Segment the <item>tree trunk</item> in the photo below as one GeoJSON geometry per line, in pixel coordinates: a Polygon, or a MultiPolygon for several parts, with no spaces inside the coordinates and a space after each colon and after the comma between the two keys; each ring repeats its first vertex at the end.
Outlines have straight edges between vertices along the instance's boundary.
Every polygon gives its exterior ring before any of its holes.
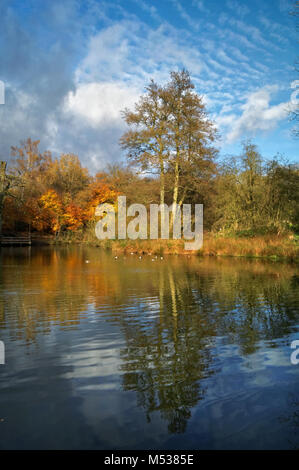
{"type": "Polygon", "coordinates": [[[171,213],[170,224],[170,229],[173,230],[174,216],[174,214],[176,210],[178,198],[179,182],[179,152],[177,149],[177,154],[175,164],[175,173],[174,180],[173,199],[173,209],[171,213]]]}
{"type": "Polygon", "coordinates": [[[5,197],[8,186],[6,179],[6,167],[7,163],[5,161],[1,161],[0,164],[0,237],[2,234],[2,217],[5,197]]]}
{"type": "Polygon", "coordinates": [[[165,183],[164,166],[163,158],[161,155],[160,157],[160,204],[164,204],[165,200],[165,183]]]}
{"type": "Polygon", "coordinates": [[[160,164],[160,203],[161,207],[160,220],[161,222],[160,225],[162,231],[162,223],[164,223],[164,219],[165,213],[164,209],[165,197],[165,183],[164,164],[162,150],[162,148],[159,156],[160,164]]]}

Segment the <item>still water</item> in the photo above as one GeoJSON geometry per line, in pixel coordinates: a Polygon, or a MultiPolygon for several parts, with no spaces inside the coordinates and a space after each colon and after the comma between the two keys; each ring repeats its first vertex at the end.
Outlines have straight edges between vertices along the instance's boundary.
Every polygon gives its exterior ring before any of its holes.
{"type": "Polygon", "coordinates": [[[299,338],[299,273],[293,265],[246,260],[176,257],[152,260],[153,256],[120,256],[116,261],[112,254],[96,248],[71,247],[55,248],[26,247],[1,249],[0,302],[0,339],[5,343],[6,365],[0,365],[0,449],[276,449],[297,449],[299,442],[299,365],[291,365],[291,342],[299,338]]]}

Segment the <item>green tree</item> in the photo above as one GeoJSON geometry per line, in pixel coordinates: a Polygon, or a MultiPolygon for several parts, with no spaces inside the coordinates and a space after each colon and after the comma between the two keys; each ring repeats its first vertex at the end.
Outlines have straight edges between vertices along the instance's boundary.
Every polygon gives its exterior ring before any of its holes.
{"type": "Polygon", "coordinates": [[[267,202],[265,205],[265,216],[267,219],[269,226],[280,232],[286,229],[297,231],[299,231],[299,169],[297,165],[282,162],[277,158],[269,162],[267,166],[266,173],[265,198],[267,202]]]}
{"type": "Polygon", "coordinates": [[[263,213],[264,202],[263,195],[263,187],[262,158],[258,151],[256,146],[250,142],[243,143],[243,152],[238,158],[232,157],[223,163],[220,170],[220,176],[218,179],[218,191],[217,204],[218,218],[216,226],[221,229],[235,232],[241,230],[255,230],[260,226],[261,220],[264,224],[263,213]]]}
{"type": "Polygon", "coordinates": [[[286,230],[298,230],[299,222],[299,175],[298,166],[290,164],[277,157],[267,163],[261,156],[256,146],[250,142],[245,142],[243,146],[243,153],[239,158],[232,157],[222,164],[217,179],[216,213],[217,219],[214,226],[215,228],[230,232],[249,231],[253,233],[262,232],[273,232],[280,233],[286,230]]]}

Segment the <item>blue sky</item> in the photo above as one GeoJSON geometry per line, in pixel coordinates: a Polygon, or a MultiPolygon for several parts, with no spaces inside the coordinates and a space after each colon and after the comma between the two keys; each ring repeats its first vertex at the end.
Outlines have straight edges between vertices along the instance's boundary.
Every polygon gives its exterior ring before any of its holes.
{"type": "Polygon", "coordinates": [[[151,78],[162,84],[168,80],[170,71],[185,67],[190,72],[197,91],[204,98],[209,115],[215,122],[222,137],[217,143],[221,156],[240,153],[242,141],[251,137],[265,157],[270,158],[279,152],[292,161],[298,161],[298,142],[291,135],[292,124],[288,117],[293,81],[299,79],[294,70],[298,44],[294,20],[289,14],[293,2],[285,0],[116,0],[112,1],[80,0],[23,1],[0,0],[0,79],[6,84],[6,105],[0,105],[0,154],[2,159],[8,159],[11,146],[30,136],[41,141],[41,148],[50,150],[55,154],[71,152],[78,154],[83,163],[93,171],[103,168],[108,163],[119,161],[123,156],[118,145],[118,139],[125,129],[119,111],[125,107],[132,107],[151,78]]]}

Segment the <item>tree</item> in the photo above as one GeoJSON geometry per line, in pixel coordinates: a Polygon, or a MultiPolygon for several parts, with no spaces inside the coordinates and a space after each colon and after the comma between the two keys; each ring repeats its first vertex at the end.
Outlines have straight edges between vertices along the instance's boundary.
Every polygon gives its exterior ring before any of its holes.
{"type": "Polygon", "coordinates": [[[0,236],[2,233],[2,218],[4,203],[5,199],[8,194],[8,191],[10,186],[10,182],[6,174],[6,168],[7,164],[5,161],[1,161],[0,164],[0,236]]]}
{"type": "Polygon", "coordinates": [[[188,192],[192,187],[192,177],[195,171],[204,171],[210,165],[216,154],[216,149],[210,145],[216,139],[217,133],[213,124],[208,118],[203,99],[196,93],[188,71],[184,70],[178,72],[171,72],[171,81],[163,88],[163,97],[168,113],[168,136],[170,161],[170,170],[173,174],[173,196],[172,201],[174,205],[182,205],[188,192]]]}
{"type": "Polygon", "coordinates": [[[39,140],[33,141],[29,137],[26,141],[21,141],[21,147],[15,146],[11,146],[11,154],[13,158],[13,173],[18,176],[24,179],[29,176],[30,180],[34,176],[41,179],[41,175],[45,173],[48,169],[49,165],[52,161],[50,152],[46,152],[42,153],[39,150],[39,140]]]}
{"type": "Polygon", "coordinates": [[[139,175],[131,168],[120,163],[107,165],[106,171],[96,174],[96,182],[107,184],[112,188],[117,188],[118,193],[121,195],[125,195],[127,200],[127,204],[130,205],[134,203],[138,200],[140,204],[147,206],[154,203],[159,203],[160,191],[160,183],[158,178],[153,177],[150,175],[139,175]]]}
{"type": "Polygon", "coordinates": [[[77,155],[71,154],[62,154],[59,159],[56,158],[51,164],[48,171],[48,182],[54,190],[61,194],[65,194],[69,195],[70,200],[74,198],[76,194],[87,186],[90,180],[87,169],[82,167],[81,163],[77,155]]]}
{"type": "Polygon", "coordinates": [[[3,161],[0,161],[0,237],[2,233],[3,213],[5,213],[5,203],[7,203],[7,197],[15,199],[14,189],[18,188],[19,189],[23,187],[20,178],[14,176],[6,173],[7,162],[3,161]]]}
{"type": "Polygon", "coordinates": [[[13,188],[12,193],[15,199],[14,205],[15,207],[16,222],[28,225],[31,227],[40,215],[40,208],[37,202],[42,195],[46,192],[49,187],[49,180],[48,175],[52,162],[52,157],[50,151],[40,152],[39,147],[39,140],[33,141],[29,138],[21,142],[20,146],[11,146],[11,153],[13,158],[12,165],[10,170],[11,176],[17,183],[13,188]]]}
{"type": "Polygon", "coordinates": [[[75,231],[81,228],[86,220],[85,214],[83,209],[77,205],[71,202],[71,203],[66,206],[64,212],[65,223],[66,225],[67,230],[75,231]]]}
{"type": "Polygon", "coordinates": [[[298,165],[280,161],[277,157],[267,164],[266,173],[266,181],[264,198],[267,202],[265,205],[265,217],[268,221],[269,226],[280,232],[284,230],[292,230],[298,232],[299,230],[299,169],[298,165]]]}
{"type": "Polygon", "coordinates": [[[110,185],[101,183],[96,181],[89,185],[89,187],[87,191],[85,203],[83,205],[85,212],[87,220],[91,221],[95,221],[95,212],[96,208],[99,204],[108,203],[114,204],[116,200],[117,193],[110,185]]]}
{"type": "Polygon", "coordinates": [[[51,229],[55,234],[57,236],[65,222],[65,213],[63,209],[63,204],[58,194],[53,190],[49,190],[40,198],[40,202],[43,208],[47,211],[49,220],[49,224],[51,229]]]}
{"type": "Polygon", "coordinates": [[[268,162],[264,161],[256,146],[250,142],[244,142],[242,155],[237,158],[232,157],[222,165],[217,181],[216,211],[217,217],[214,228],[230,232],[273,232],[280,233],[287,230],[298,230],[299,210],[299,172],[297,166],[289,164],[278,157],[268,162]]]}
{"type": "Polygon", "coordinates": [[[141,97],[139,101],[135,106],[135,113],[125,109],[123,114],[125,121],[132,128],[124,134],[120,141],[122,147],[127,150],[129,159],[142,170],[155,169],[160,177],[160,204],[165,203],[165,196],[166,178],[171,181],[172,193],[172,200],[174,207],[178,204],[182,205],[189,191],[195,189],[192,180],[192,174],[202,172],[209,166],[215,157],[216,151],[210,144],[216,139],[216,130],[212,122],[208,119],[203,100],[195,91],[188,71],[183,70],[179,72],[171,72],[169,82],[163,87],[152,81],[146,89],[146,95],[141,97]]]}
{"type": "Polygon", "coordinates": [[[165,173],[169,154],[168,133],[168,111],[165,105],[163,95],[163,89],[152,80],[150,84],[146,87],[146,94],[140,98],[139,102],[135,106],[135,112],[130,111],[126,108],[123,112],[124,121],[132,128],[121,137],[120,142],[122,148],[128,150],[128,156],[130,161],[134,164],[140,167],[142,171],[151,171],[156,170],[160,177],[160,204],[164,204],[165,200],[165,173]]]}
{"type": "Polygon", "coordinates": [[[219,218],[216,225],[224,230],[240,231],[241,230],[256,230],[259,225],[266,223],[262,215],[265,202],[263,195],[262,159],[255,145],[248,141],[243,144],[243,153],[237,158],[232,157],[223,163],[218,180],[218,214],[219,218]]]}

